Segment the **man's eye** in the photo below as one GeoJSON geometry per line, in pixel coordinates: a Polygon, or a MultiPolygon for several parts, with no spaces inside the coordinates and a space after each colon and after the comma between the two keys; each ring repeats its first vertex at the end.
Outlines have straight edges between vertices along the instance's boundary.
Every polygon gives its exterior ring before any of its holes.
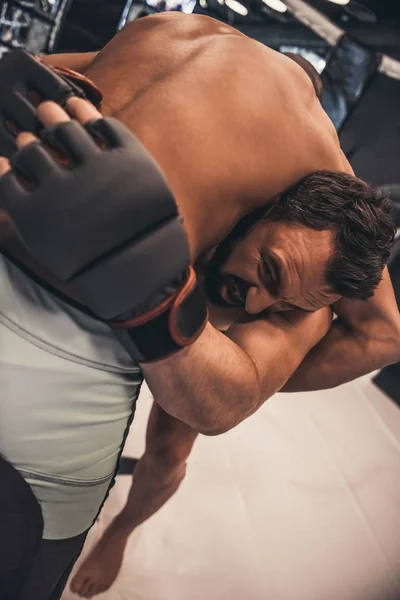
{"type": "Polygon", "coordinates": [[[266,261],[262,257],[262,266],[263,274],[265,282],[269,289],[272,289],[276,287],[276,283],[273,274],[266,261]]]}
{"type": "Polygon", "coordinates": [[[245,303],[246,296],[247,290],[243,288],[245,287],[244,286],[240,286],[238,282],[234,279],[231,279],[228,284],[229,293],[230,293],[232,300],[242,304],[245,303]]]}
{"type": "Polygon", "coordinates": [[[229,285],[230,292],[233,299],[241,301],[241,295],[237,285],[234,281],[231,281],[229,285]]]}
{"type": "Polygon", "coordinates": [[[267,263],[263,260],[263,270],[266,277],[270,280],[272,280],[272,274],[270,269],[267,263]]]}

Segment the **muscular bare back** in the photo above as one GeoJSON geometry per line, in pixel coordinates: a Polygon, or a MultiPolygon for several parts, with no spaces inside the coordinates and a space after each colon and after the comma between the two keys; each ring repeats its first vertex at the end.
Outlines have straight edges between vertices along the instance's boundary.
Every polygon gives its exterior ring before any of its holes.
{"type": "Polygon", "coordinates": [[[290,59],[254,41],[232,28],[208,17],[165,13],[134,22],[121,31],[97,57],[86,73],[101,89],[104,95],[103,113],[116,116],[128,125],[155,157],[166,174],[186,223],[195,255],[220,241],[243,215],[269,202],[304,176],[319,169],[341,170],[345,169],[335,130],[321,107],[310,80],[304,71],[290,59]]]}

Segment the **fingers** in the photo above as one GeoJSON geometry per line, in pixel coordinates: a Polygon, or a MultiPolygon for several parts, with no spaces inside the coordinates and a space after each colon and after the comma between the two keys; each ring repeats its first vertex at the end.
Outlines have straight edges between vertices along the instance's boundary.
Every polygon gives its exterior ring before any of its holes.
{"type": "Polygon", "coordinates": [[[92,154],[94,150],[98,148],[92,136],[89,136],[85,130],[79,127],[78,123],[83,124],[89,120],[102,118],[102,115],[88,102],[77,97],[73,97],[68,100],[66,104],[66,110],[52,101],[45,101],[37,108],[37,117],[44,127],[41,136],[49,151],[57,153],[58,162],[68,167],[69,158],[73,162],[79,162],[92,154]]]}
{"type": "Polygon", "coordinates": [[[0,177],[6,174],[11,169],[9,161],[4,157],[0,157],[0,177]]]}
{"type": "Polygon", "coordinates": [[[29,132],[21,132],[23,133],[19,134],[16,140],[16,143],[19,149],[31,143],[39,141],[38,140],[38,138],[31,133],[29,132]]]}
{"type": "Polygon", "coordinates": [[[85,125],[86,131],[88,131],[99,147],[103,149],[123,145],[126,139],[131,140],[131,132],[121,123],[116,119],[112,119],[113,128],[104,118],[102,114],[89,102],[81,98],[73,97],[67,101],[66,106],[69,115],[80,123],[85,125]]]}
{"type": "Polygon", "coordinates": [[[66,122],[71,120],[71,117],[81,123],[84,124],[89,121],[100,119],[102,118],[101,113],[89,102],[83,99],[76,97],[72,97],[66,102],[66,111],[62,107],[51,101],[45,101],[37,108],[37,117],[45,128],[51,128],[61,123],[66,122]]]}
{"type": "Polygon", "coordinates": [[[74,119],[83,124],[88,123],[86,122],[104,118],[103,115],[89,102],[83,99],[76,97],[72,97],[67,101],[66,106],[69,115],[74,119]]]}
{"type": "MultiPolygon", "coordinates": [[[[17,171],[13,173],[15,174],[13,185],[18,181],[23,188],[30,189],[32,186],[32,182],[29,177],[24,176],[23,169],[18,169],[18,165],[14,164],[16,160],[17,164],[21,154],[21,149],[34,142],[38,142],[38,139],[32,134],[28,132],[22,132],[16,139],[18,150],[9,160],[4,157],[0,157],[0,177],[1,177],[17,166],[17,171]]],[[[3,192],[4,194],[5,187],[3,183],[3,192]]],[[[21,190],[18,187],[18,192],[21,190]]]]}
{"type": "Polygon", "coordinates": [[[43,124],[44,128],[51,128],[61,123],[70,121],[71,120],[69,116],[63,108],[54,102],[50,101],[44,101],[37,109],[36,115],[39,121],[43,124]]]}
{"type": "Polygon", "coordinates": [[[72,97],[67,102],[67,108],[69,115],[80,123],[86,126],[86,130],[90,133],[95,142],[100,148],[104,148],[109,145],[107,139],[106,141],[96,128],[96,124],[103,123],[103,115],[90,103],[80,98],[72,97]]]}
{"type": "Polygon", "coordinates": [[[101,152],[93,137],[76,121],[72,120],[67,123],[63,123],[52,128],[43,130],[41,136],[43,141],[49,146],[55,149],[61,155],[71,159],[73,164],[79,164],[91,159],[96,153],[101,152]]]}
{"type": "Polygon", "coordinates": [[[55,167],[52,158],[41,143],[38,140],[33,143],[29,141],[26,145],[20,148],[10,159],[10,164],[16,174],[24,179],[23,184],[27,182],[26,188],[31,189],[41,182],[47,175],[53,171],[55,167]]]}
{"type": "MultiPolygon", "coordinates": [[[[69,166],[69,156],[72,155],[79,159],[93,151],[93,145],[98,143],[98,139],[88,138],[84,133],[77,130],[75,134],[78,143],[71,149],[69,144],[65,143],[63,132],[57,132],[55,128],[64,123],[71,123],[71,118],[82,124],[84,124],[102,119],[102,115],[92,104],[85,100],[77,97],[71,97],[66,104],[66,110],[54,102],[48,101],[41,103],[37,109],[37,118],[42,124],[44,128],[42,139],[46,144],[47,150],[52,157],[60,164],[65,166],[69,166]]],[[[19,134],[16,139],[17,148],[21,149],[33,143],[38,142],[38,138],[32,132],[24,131],[19,134]]],[[[0,157],[0,177],[7,173],[11,167],[9,162],[5,157],[0,157]]]]}
{"type": "MultiPolygon", "coordinates": [[[[90,121],[95,121],[102,118],[101,113],[89,102],[83,99],[76,97],[72,97],[67,101],[65,110],[55,102],[49,101],[42,102],[38,107],[36,111],[37,118],[41,123],[45,129],[52,129],[57,125],[71,121],[71,117],[80,123],[85,124],[90,121]]],[[[27,132],[34,131],[33,125],[32,128],[27,127],[25,131],[18,136],[17,141],[18,147],[22,147],[37,140],[33,134],[27,132]]],[[[15,131],[16,134],[20,132],[15,131]]]]}

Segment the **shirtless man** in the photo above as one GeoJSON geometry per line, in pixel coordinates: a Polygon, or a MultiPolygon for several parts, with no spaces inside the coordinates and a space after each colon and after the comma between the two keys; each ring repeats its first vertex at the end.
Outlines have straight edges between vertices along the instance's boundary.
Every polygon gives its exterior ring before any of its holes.
{"type": "MultiPolygon", "coordinates": [[[[196,343],[159,362],[140,364],[156,403],[151,416],[146,454],[138,466],[126,508],[104,536],[98,553],[74,579],[73,589],[88,598],[107,588],[115,577],[127,537],[134,527],[151,515],[176,490],[184,473],[184,463],[197,434],[215,435],[227,431],[255,412],[264,401],[278,391],[318,389],[334,386],[399,359],[400,319],[385,264],[394,234],[388,200],[356,178],[341,151],[334,128],[321,107],[309,76],[294,61],[265,47],[225,25],[206,17],[165,14],[141,19],[122,30],[92,62],[93,57],[49,57],[48,63],[67,65],[81,71],[103,91],[102,114],[116,116],[130,128],[162,167],[184,220],[192,256],[200,276],[203,272],[212,308],[211,319],[196,343]],[[117,558],[113,562],[105,548],[111,543],[117,558]],[[158,488],[152,489],[161,472],[167,473],[158,488]],[[339,318],[331,325],[331,305],[339,318]],[[230,324],[225,336],[217,330],[230,324]],[[165,445],[171,443],[171,451],[163,456],[165,445]],[[103,579],[98,571],[111,574],[103,579]]],[[[20,248],[5,218],[3,235],[8,236],[9,253],[55,289],[69,293],[20,248]]],[[[68,113],[82,123],[101,117],[94,107],[78,99],[68,101],[68,113]]],[[[43,103],[37,114],[47,128],[70,117],[53,103],[43,103]]],[[[25,133],[18,138],[20,147],[32,142],[31,134],[25,133]]],[[[10,168],[5,158],[0,165],[2,175],[10,168]]],[[[79,381],[70,392],[75,395],[79,381]]]]}

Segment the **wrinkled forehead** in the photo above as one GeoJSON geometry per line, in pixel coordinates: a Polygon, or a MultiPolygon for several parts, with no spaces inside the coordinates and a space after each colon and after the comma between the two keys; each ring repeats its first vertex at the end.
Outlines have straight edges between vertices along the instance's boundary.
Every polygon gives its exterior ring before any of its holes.
{"type": "Polygon", "coordinates": [[[235,246],[240,242],[246,242],[250,243],[256,227],[263,224],[265,220],[266,209],[263,207],[240,219],[230,232],[221,242],[216,248],[213,257],[220,264],[226,261],[235,246]]]}

